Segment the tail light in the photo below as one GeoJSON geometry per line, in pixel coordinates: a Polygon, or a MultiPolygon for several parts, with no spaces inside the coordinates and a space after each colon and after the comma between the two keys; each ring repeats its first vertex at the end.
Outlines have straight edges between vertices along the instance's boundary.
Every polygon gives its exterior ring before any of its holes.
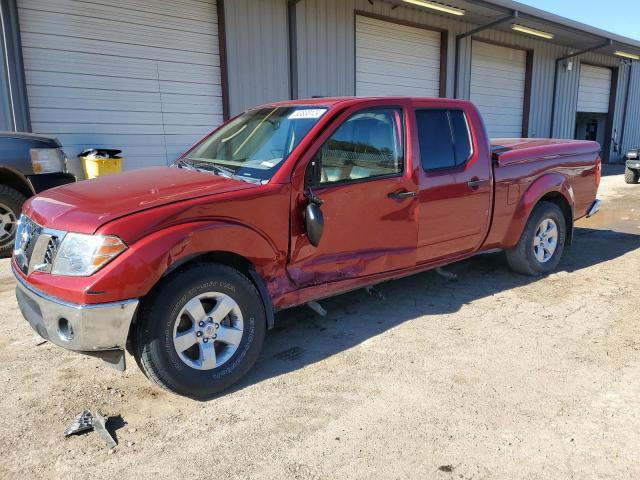
{"type": "Polygon", "coordinates": [[[596,159],[595,174],[595,181],[596,187],[599,187],[601,179],[602,169],[602,162],[600,157],[599,155],[596,159]]]}

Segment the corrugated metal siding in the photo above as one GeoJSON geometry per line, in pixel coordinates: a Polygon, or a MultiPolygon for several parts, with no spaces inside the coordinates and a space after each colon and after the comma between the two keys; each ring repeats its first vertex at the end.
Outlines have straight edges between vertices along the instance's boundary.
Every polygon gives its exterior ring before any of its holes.
{"type": "MultiPolygon", "coordinates": [[[[448,19],[416,10],[400,7],[392,9],[392,5],[377,1],[372,5],[366,0],[303,0],[296,6],[297,28],[298,97],[302,98],[314,96],[355,95],[355,11],[362,11],[396,19],[419,23],[421,25],[438,29],[453,29],[451,33],[456,32],[456,26],[448,19]]],[[[447,94],[453,97],[453,61],[447,64],[447,94]]],[[[449,53],[453,52],[453,34],[448,35],[448,47],[449,53]]]]}
{"type": "Polygon", "coordinates": [[[526,54],[524,50],[508,48],[479,41],[473,41],[472,56],[470,98],[478,108],[482,115],[490,137],[520,137],[522,133],[526,69],[526,54]]]}
{"type": "MultiPolygon", "coordinates": [[[[392,5],[375,1],[373,6],[366,0],[304,0],[297,5],[298,30],[297,35],[299,97],[318,95],[355,95],[355,53],[353,48],[355,11],[362,11],[448,31],[447,96],[454,97],[455,47],[455,36],[477,27],[472,24],[420,10],[401,6],[392,10],[392,5]]],[[[529,131],[530,136],[541,137],[550,136],[552,92],[550,87],[553,83],[555,58],[567,54],[568,48],[514,33],[489,30],[479,33],[476,37],[516,47],[535,50],[532,84],[532,92],[529,131]]],[[[461,41],[459,68],[459,98],[469,98],[471,59],[471,39],[467,37],[461,41]]]]}
{"type": "Polygon", "coordinates": [[[440,33],[379,20],[359,15],[356,18],[356,96],[377,96],[381,95],[398,96],[439,96],[440,56],[440,33]]]}
{"type": "Polygon", "coordinates": [[[3,32],[0,29],[0,131],[11,131],[15,130],[11,101],[11,94],[9,74],[6,59],[6,52],[4,46],[3,32]]]}
{"type": "Polygon", "coordinates": [[[287,5],[287,0],[227,0],[224,4],[226,34],[227,68],[229,84],[229,103],[231,116],[239,113],[250,107],[263,103],[290,98],[289,73],[289,59],[287,5]]]}
{"type": "Polygon", "coordinates": [[[609,162],[620,162],[624,153],[622,149],[622,140],[624,119],[626,116],[626,110],[627,88],[630,76],[630,64],[622,63],[619,66],[618,80],[616,92],[612,133],[612,140],[611,144],[609,162]]]}
{"type": "MultiPolygon", "coordinates": [[[[590,53],[572,59],[573,63],[573,67],[571,71],[567,71],[566,66],[566,62],[561,62],[558,75],[557,96],[558,99],[556,107],[554,129],[552,135],[559,138],[573,138],[575,131],[575,121],[577,109],[577,100],[581,62],[611,67],[619,67],[620,60],[607,55],[595,53],[590,53]]],[[[569,50],[565,48],[560,56],[568,54],[569,50]]]]}
{"type": "MultiPolygon", "coordinates": [[[[297,6],[297,36],[298,88],[300,97],[339,95],[355,95],[355,70],[354,27],[356,11],[363,11],[383,16],[417,23],[424,26],[448,30],[447,96],[454,97],[455,45],[455,36],[477,26],[468,23],[417,9],[399,6],[392,10],[392,5],[377,0],[372,6],[367,0],[303,0],[297,6]]],[[[553,89],[556,59],[576,50],[526,35],[487,29],[473,37],[534,51],[529,122],[529,137],[546,137],[573,138],[574,134],[580,61],[605,66],[618,67],[621,60],[605,54],[591,53],[573,59],[573,67],[570,72],[561,64],[558,74],[556,105],[552,132],[553,89]]],[[[466,38],[460,41],[458,87],[458,97],[470,98],[471,38],[466,38]]],[[[632,92],[640,91],[640,78],[634,77],[632,92]]],[[[622,117],[615,121],[614,128],[622,128],[622,117]]],[[[630,143],[633,134],[629,128],[626,137],[630,143]]],[[[617,102],[620,102],[621,89],[619,87],[617,102]]]]}
{"type": "Polygon", "coordinates": [[[558,68],[558,74],[556,90],[557,94],[556,100],[555,117],[551,136],[555,138],[574,138],[576,113],[577,109],[577,94],[579,82],[579,69],[580,63],[579,59],[573,59],[573,66],[571,70],[567,70],[564,62],[558,68]]]}
{"type": "MultiPolygon", "coordinates": [[[[531,107],[529,117],[529,137],[548,137],[551,125],[552,87],[553,83],[555,58],[561,56],[566,53],[567,49],[557,45],[530,37],[502,31],[488,30],[479,33],[474,37],[505,45],[534,51],[531,90],[531,107]]],[[[460,98],[469,98],[468,87],[470,76],[472,43],[466,39],[462,42],[460,56],[459,77],[462,87],[460,98]]],[[[474,26],[468,26],[469,30],[474,26]]]]}
{"type": "Polygon", "coordinates": [[[631,67],[629,68],[631,81],[625,115],[626,120],[625,122],[622,143],[622,154],[631,149],[640,147],[640,62],[634,61],[631,67]]]}
{"type": "Polygon", "coordinates": [[[32,128],[35,132],[56,135],[71,156],[90,146],[122,148],[126,157],[125,168],[167,164],[187,147],[222,121],[222,106],[216,6],[215,1],[185,0],[178,3],[165,0],[137,0],[125,3],[115,0],[58,0],[54,2],[43,0],[18,0],[19,14],[32,128]]]}

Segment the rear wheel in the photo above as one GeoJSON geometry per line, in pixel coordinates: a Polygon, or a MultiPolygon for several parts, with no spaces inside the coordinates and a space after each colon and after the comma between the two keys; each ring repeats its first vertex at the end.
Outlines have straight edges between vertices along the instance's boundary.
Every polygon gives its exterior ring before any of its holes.
{"type": "Polygon", "coordinates": [[[562,211],[556,204],[549,202],[540,202],[534,209],[528,220],[519,242],[514,248],[506,251],[507,261],[512,270],[526,275],[537,276],[549,273],[557,267],[563,253],[566,236],[566,222],[562,211]]]}
{"type": "Polygon", "coordinates": [[[625,167],[625,173],[624,177],[627,184],[634,184],[638,183],[640,175],[640,172],[636,170],[633,170],[627,167],[625,167]]]}
{"type": "Polygon", "coordinates": [[[232,268],[220,265],[199,265],[170,276],[143,305],[133,339],[134,353],[139,364],[147,376],[161,386],[178,394],[198,399],[210,398],[228,388],[245,375],[258,358],[266,332],[266,317],[261,299],[255,287],[244,275],[232,268]]]}
{"type": "Polygon", "coordinates": [[[22,206],[26,200],[26,197],[16,190],[5,185],[0,185],[0,257],[10,255],[14,244],[17,227],[17,223],[21,212],[22,206]]]}

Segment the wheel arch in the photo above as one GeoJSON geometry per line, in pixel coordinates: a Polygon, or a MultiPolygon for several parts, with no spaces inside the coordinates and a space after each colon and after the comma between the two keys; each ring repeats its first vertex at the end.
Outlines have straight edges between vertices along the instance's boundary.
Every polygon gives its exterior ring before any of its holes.
{"type": "Polygon", "coordinates": [[[573,217],[573,210],[566,197],[557,191],[555,192],[550,192],[544,195],[536,204],[534,208],[541,202],[545,201],[548,202],[553,203],[561,209],[565,220],[566,232],[566,244],[571,246],[573,239],[574,222],[573,217]]]}
{"type": "Polygon", "coordinates": [[[197,264],[217,264],[231,267],[243,273],[254,285],[258,291],[262,300],[264,306],[268,330],[274,327],[274,309],[273,302],[270,296],[264,280],[257,271],[255,265],[247,258],[235,252],[218,250],[194,255],[180,259],[170,266],[161,277],[159,282],[163,281],[166,277],[178,271],[189,268],[189,266],[197,264]]]}
{"type": "Polygon", "coordinates": [[[505,236],[504,243],[504,247],[509,248],[515,246],[518,242],[524,230],[526,223],[537,205],[543,201],[548,201],[557,205],[562,210],[565,220],[567,228],[567,243],[571,245],[573,234],[573,224],[575,199],[573,190],[567,178],[559,173],[552,172],[538,177],[535,181],[531,183],[521,197],[512,220],[511,225],[505,236]]]}
{"type": "Polygon", "coordinates": [[[127,336],[127,350],[133,355],[130,342],[137,324],[137,317],[140,313],[141,308],[145,308],[144,301],[145,298],[150,298],[153,291],[157,289],[161,284],[173,275],[185,270],[194,265],[210,264],[224,265],[235,269],[239,271],[248,278],[256,288],[259,294],[265,310],[267,329],[273,329],[275,321],[275,310],[265,282],[251,261],[243,256],[233,252],[227,251],[213,251],[192,255],[179,259],[167,268],[143,299],[129,328],[127,336]]]}
{"type": "Polygon", "coordinates": [[[0,183],[16,190],[26,197],[28,198],[34,195],[35,193],[28,179],[21,173],[13,169],[5,167],[0,167],[0,183]]]}

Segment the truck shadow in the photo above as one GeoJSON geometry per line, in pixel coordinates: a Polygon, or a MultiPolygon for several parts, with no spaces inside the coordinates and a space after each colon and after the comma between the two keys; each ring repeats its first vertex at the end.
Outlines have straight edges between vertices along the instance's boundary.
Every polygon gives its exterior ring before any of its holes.
{"type": "MultiPolygon", "coordinates": [[[[376,287],[387,299],[382,300],[368,294],[362,289],[322,301],[322,305],[329,313],[322,318],[305,306],[283,311],[276,315],[276,327],[268,333],[262,354],[253,370],[233,390],[240,390],[249,385],[299,369],[351,348],[400,324],[424,316],[456,313],[462,306],[482,298],[536,282],[554,281],[561,282],[562,276],[551,279],[528,277],[512,273],[509,269],[502,253],[479,256],[451,265],[445,269],[458,275],[458,281],[451,281],[432,271],[385,283],[376,287]]],[[[575,272],[619,257],[640,247],[640,235],[577,227],[574,244],[565,251],[562,262],[556,272],[575,272]]]]}
{"type": "Polygon", "coordinates": [[[602,164],[602,176],[604,177],[608,176],[623,175],[625,168],[624,164],[602,164]]]}

